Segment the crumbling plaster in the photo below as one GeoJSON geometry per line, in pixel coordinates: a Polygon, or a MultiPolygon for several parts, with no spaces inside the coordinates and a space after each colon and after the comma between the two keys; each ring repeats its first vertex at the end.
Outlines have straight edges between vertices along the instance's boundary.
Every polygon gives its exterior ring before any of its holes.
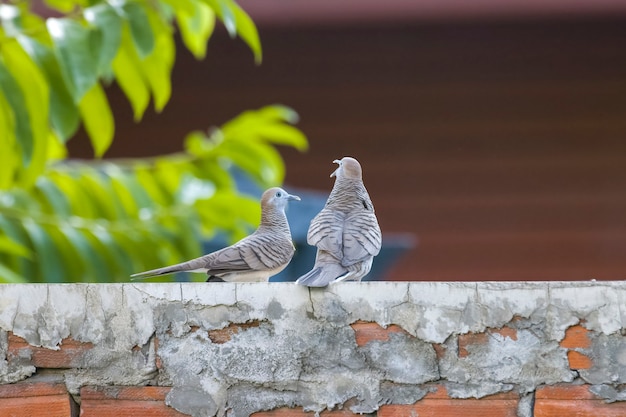
{"type": "Polygon", "coordinates": [[[626,341],[621,334],[625,320],[626,282],[486,282],[482,283],[430,282],[369,282],[337,284],[326,289],[309,289],[289,283],[37,284],[0,286],[0,383],[14,382],[28,377],[37,371],[27,360],[6,361],[7,332],[11,331],[33,345],[56,349],[66,336],[95,346],[64,374],[69,391],[76,395],[82,385],[132,385],[153,384],[173,386],[167,400],[172,407],[195,416],[229,415],[246,416],[255,411],[284,406],[303,406],[306,411],[346,406],[355,412],[369,413],[386,403],[414,403],[427,393],[431,382],[444,383],[450,395],[463,398],[514,390],[525,396],[520,407],[532,401],[527,395],[540,385],[584,380],[608,400],[621,400],[620,384],[626,383],[626,341]],[[568,327],[581,322],[591,331],[593,367],[579,373],[568,368],[566,350],[558,346],[568,327]],[[376,322],[384,327],[395,323],[408,333],[391,333],[388,341],[374,341],[357,347],[351,325],[357,321],[376,322]],[[516,340],[493,332],[485,345],[470,346],[469,356],[459,357],[457,335],[506,326],[516,329],[516,340]],[[253,322],[259,323],[233,334],[227,343],[213,343],[208,332],[235,323],[253,322]],[[433,344],[441,344],[443,354],[438,357],[433,344]]]}

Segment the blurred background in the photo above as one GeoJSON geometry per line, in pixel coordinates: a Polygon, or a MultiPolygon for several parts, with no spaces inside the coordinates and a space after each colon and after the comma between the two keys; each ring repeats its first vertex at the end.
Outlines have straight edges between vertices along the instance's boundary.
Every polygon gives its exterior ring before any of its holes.
{"type": "MultiPolygon", "coordinates": [[[[626,2],[605,0],[585,1],[548,0],[528,1],[346,0],[342,1],[242,0],[241,4],[258,26],[263,48],[263,65],[256,66],[245,43],[231,40],[221,25],[211,39],[206,59],[198,63],[186,49],[178,47],[171,101],[159,116],[149,109],[140,125],[134,122],[128,101],[115,86],[107,90],[116,120],[116,139],[106,157],[136,157],[179,151],[187,131],[223,123],[243,110],[278,102],[294,108],[301,117],[298,127],[309,137],[310,149],[303,154],[293,149],[280,149],[287,165],[286,188],[291,192],[305,190],[318,191],[321,204],[332,187],[333,160],[350,154],[363,164],[365,183],[373,200],[386,243],[398,249],[392,257],[402,255],[379,278],[390,280],[603,280],[626,278],[626,2]]],[[[70,156],[89,158],[94,154],[83,132],[69,143],[70,156]]],[[[288,216],[296,215],[297,205],[293,203],[288,216]]]]}

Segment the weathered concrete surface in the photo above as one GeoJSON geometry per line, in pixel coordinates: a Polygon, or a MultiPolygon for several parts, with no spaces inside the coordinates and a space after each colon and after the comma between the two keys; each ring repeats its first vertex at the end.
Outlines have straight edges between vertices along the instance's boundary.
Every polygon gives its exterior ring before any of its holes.
{"type": "Polygon", "coordinates": [[[525,399],[520,405],[520,415],[526,414],[536,386],[579,380],[595,385],[595,392],[611,401],[624,399],[620,384],[626,383],[626,341],[622,333],[626,319],[626,282],[553,283],[407,283],[373,282],[338,284],[325,290],[304,288],[291,283],[243,284],[220,283],[29,285],[0,285],[0,383],[15,382],[36,372],[28,360],[6,361],[8,330],[33,344],[56,350],[64,337],[95,344],[74,368],[64,371],[65,381],[71,392],[77,394],[81,385],[130,385],[153,384],[173,386],[167,402],[180,411],[196,416],[223,415],[228,409],[231,416],[246,416],[255,411],[285,406],[303,406],[306,411],[348,407],[355,412],[371,413],[384,403],[413,403],[428,393],[432,381],[445,385],[451,397],[479,397],[503,391],[518,391],[525,399]],[[569,369],[566,351],[558,345],[568,327],[581,322],[590,332],[592,344],[586,352],[593,360],[592,368],[579,372],[569,369]],[[373,341],[358,347],[351,324],[360,321],[400,325],[407,333],[392,333],[387,341],[373,341]],[[458,335],[506,326],[516,331],[515,339],[493,332],[484,344],[468,346],[468,356],[459,355],[458,335]],[[224,344],[211,340],[211,331],[236,323],[256,323],[234,332],[224,344]]]}

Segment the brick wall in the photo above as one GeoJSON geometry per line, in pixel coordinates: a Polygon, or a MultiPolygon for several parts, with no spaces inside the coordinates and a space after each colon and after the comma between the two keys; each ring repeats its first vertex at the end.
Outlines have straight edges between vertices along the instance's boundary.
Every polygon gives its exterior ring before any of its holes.
{"type": "Polygon", "coordinates": [[[345,284],[326,290],[310,290],[286,284],[0,285],[0,416],[51,416],[203,416],[216,415],[268,417],[306,416],[318,412],[325,417],[364,414],[386,417],[463,416],[579,417],[625,416],[626,350],[622,311],[626,288],[622,283],[481,283],[385,283],[345,284]]]}

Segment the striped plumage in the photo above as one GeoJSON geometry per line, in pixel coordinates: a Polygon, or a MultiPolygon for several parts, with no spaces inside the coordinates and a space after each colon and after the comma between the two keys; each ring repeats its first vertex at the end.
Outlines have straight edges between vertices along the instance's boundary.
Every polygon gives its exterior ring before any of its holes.
{"type": "Polygon", "coordinates": [[[285,207],[290,200],[300,200],[298,196],[291,195],[280,188],[271,188],[264,192],[261,198],[261,222],[257,230],[252,234],[232,245],[217,251],[183,263],[131,275],[136,279],[179,272],[205,272],[209,277],[208,281],[219,280],[234,282],[267,281],[272,276],[283,270],[289,263],[295,251],[290,230],[285,213],[285,207]]]}
{"type": "Polygon", "coordinates": [[[314,268],[295,282],[299,284],[312,287],[323,287],[333,282],[348,280],[359,281],[370,271],[374,256],[379,253],[382,243],[382,236],[371,200],[362,180],[362,170],[358,161],[350,156],[334,161],[340,165],[331,175],[336,177],[335,183],[324,208],[311,222],[306,240],[310,244],[318,247],[314,268]]]}

